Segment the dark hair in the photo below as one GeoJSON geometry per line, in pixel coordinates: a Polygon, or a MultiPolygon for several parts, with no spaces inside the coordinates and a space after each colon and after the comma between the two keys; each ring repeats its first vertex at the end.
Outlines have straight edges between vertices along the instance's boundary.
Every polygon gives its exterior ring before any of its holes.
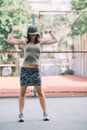
{"type": "Polygon", "coordinates": [[[35,39],[34,43],[35,42],[36,45],[39,41],[40,37],[40,36],[38,32],[38,30],[36,26],[31,25],[28,27],[27,34],[27,44],[31,41],[31,37],[29,36],[34,35],[36,35],[35,39]]]}
{"type": "MultiPolygon", "coordinates": [[[[37,34],[34,42],[35,42],[35,44],[39,43],[40,42],[39,38],[40,40],[40,36],[41,35],[37,34]]],[[[31,40],[30,34],[27,34],[27,40],[26,44],[28,44],[31,40]]]]}

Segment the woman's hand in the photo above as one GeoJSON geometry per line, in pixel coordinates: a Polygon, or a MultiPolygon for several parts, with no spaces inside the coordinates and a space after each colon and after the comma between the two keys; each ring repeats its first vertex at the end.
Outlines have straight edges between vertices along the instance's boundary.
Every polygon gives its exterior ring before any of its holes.
{"type": "Polygon", "coordinates": [[[15,29],[11,32],[16,33],[20,32],[20,30],[18,27],[17,29],[15,29]]]}
{"type": "Polygon", "coordinates": [[[44,30],[44,34],[46,34],[50,32],[50,30],[44,30]]]}

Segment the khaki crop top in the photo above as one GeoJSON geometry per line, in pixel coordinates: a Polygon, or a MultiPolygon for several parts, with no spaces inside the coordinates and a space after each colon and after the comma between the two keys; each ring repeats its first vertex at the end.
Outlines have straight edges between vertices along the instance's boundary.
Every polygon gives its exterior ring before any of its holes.
{"type": "Polygon", "coordinates": [[[33,45],[31,44],[26,44],[24,50],[24,60],[23,64],[30,64],[35,65],[39,65],[40,51],[40,47],[41,49],[40,44],[41,43],[38,43],[33,45]]]}

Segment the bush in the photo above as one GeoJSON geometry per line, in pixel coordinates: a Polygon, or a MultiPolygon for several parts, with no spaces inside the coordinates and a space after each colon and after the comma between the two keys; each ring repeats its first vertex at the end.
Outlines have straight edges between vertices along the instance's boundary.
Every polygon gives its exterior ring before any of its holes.
{"type": "Polygon", "coordinates": [[[75,72],[71,69],[70,69],[66,70],[66,71],[61,74],[63,75],[73,75],[74,73],[75,72]]]}

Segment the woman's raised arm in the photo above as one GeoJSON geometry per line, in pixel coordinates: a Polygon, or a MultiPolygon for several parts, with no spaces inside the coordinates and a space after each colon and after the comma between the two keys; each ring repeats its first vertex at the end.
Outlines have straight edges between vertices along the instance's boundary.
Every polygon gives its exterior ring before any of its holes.
{"type": "Polygon", "coordinates": [[[9,35],[8,34],[7,42],[15,45],[25,44],[25,40],[21,39],[17,39],[15,38],[15,34],[20,32],[20,30],[18,29],[13,30],[9,35]]]}
{"type": "Polygon", "coordinates": [[[44,32],[45,34],[49,33],[51,37],[52,38],[48,40],[44,40],[44,38],[41,42],[42,45],[48,45],[53,44],[58,42],[58,40],[54,33],[51,31],[49,31],[45,30],[44,32]]]}

